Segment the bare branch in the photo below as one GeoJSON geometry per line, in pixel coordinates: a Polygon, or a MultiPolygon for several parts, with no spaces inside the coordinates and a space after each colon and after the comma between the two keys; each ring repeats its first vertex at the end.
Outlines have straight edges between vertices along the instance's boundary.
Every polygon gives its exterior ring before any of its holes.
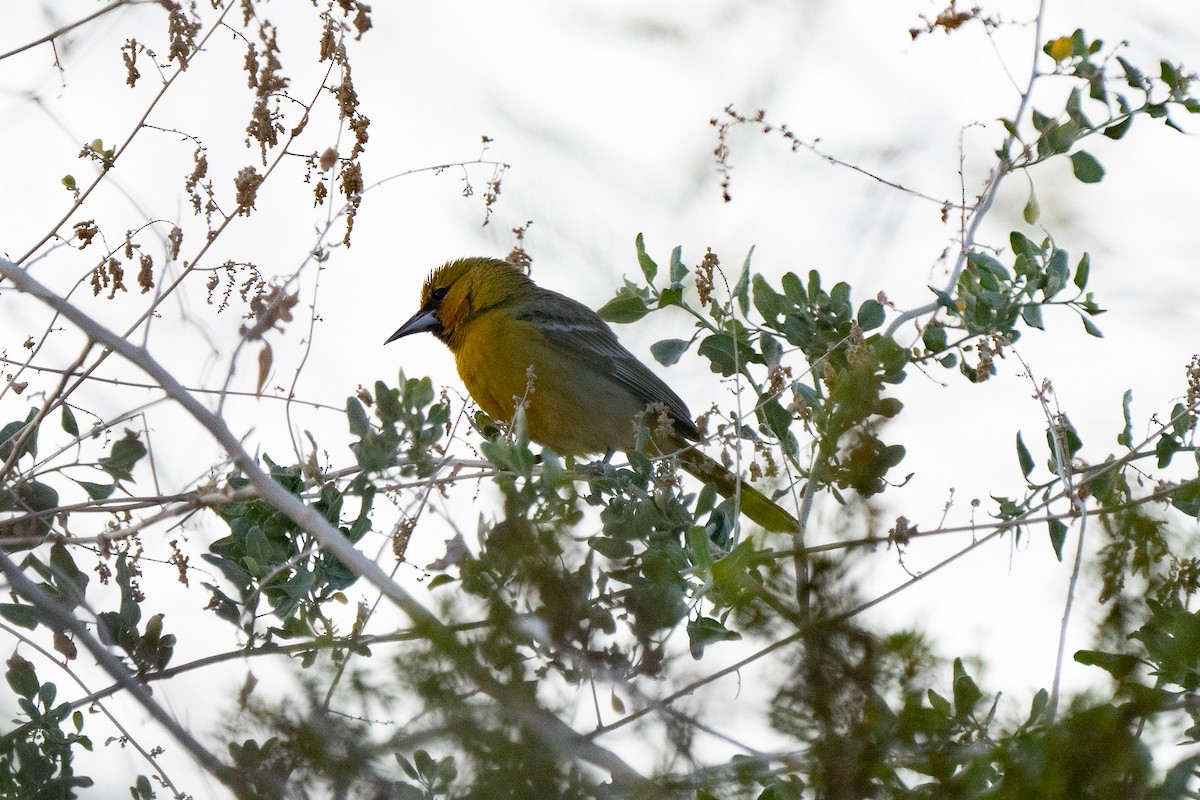
{"type": "Polygon", "coordinates": [[[123,6],[134,4],[135,0],[117,0],[109,5],[87,16],[59,28],[47,35],[0,55],[0,61],[45,43],[51,42],[69,32],[113,11],[123,6]]]}

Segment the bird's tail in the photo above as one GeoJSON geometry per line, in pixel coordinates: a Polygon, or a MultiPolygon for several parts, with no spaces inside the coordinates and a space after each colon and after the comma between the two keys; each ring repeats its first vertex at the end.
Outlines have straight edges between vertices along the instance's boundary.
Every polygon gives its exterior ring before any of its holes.
{"type": "Polygon", "coordinates": [[[688,449],[679,453],[678,460],[683,469],[701,481],[714,484],[718,492],[728,498],[738,495],[741,513],[768,531],[777,532],[796,532],[799,528],[798,520],[777,504],[743,480],[739,481],[734,473],[707,455],[694,449],[688,449]]]}

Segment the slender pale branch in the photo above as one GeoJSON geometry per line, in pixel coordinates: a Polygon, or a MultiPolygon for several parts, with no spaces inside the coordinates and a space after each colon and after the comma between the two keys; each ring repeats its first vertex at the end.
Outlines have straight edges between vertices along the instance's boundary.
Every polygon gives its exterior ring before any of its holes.
{"type": "Polygon", "coordinates": [[[69,23],[42,37],[18,47],[0,55],[0,61],[46,43],[51,42],[67,33],[115,10],[123,6],[132,4],[133,0],[116,0],[116,1],[74,22],[69,23]]]}

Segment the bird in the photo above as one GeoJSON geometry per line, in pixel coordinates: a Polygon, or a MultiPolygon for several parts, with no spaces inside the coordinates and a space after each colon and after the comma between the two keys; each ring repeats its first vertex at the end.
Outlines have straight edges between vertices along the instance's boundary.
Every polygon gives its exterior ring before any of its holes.
{"type": "Polygon", "coordinates": [[[481,256],[448,261],[432,271],[422,286],[419,310],[385,341],[385,345],[415,333],[430,332],[450,349],[456,360],[457,371],[471,397],[493,420],[513,420],[518,403],[524,402],[529,438],[563,456],[610,455],[635,449],[639,426],[644,423],[654,431],[651,445],[664,455],[674,453],[681,467],[702,482],[711,483],[726,497],[738,496],[741,512],[768,531],[791,532],[798,530],[798,521],[772,500],[740,480],[724,466],[694,447],[702,438],[684,402],[667,384],[623,346],[607,323],[587,306],[561,293],[537,285],[524,271],[507,261],[481,256]],[[668,420],[670,425],[655,425],[655,416],[668,420]]]}

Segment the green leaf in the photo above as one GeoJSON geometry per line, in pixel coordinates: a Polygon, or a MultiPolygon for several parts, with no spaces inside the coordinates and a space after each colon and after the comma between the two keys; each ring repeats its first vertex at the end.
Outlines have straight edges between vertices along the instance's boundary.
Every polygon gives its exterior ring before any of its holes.
{"type": "Polygon", "coordinates": [[[858,311],[857,318],[858,323],[861,329],[865,331],[873,330],[882,326],[885,320],[885,314],[884,307],[876,299],[868,299],[861,304],[858,311]]]}
{"type": "MultiPolygon", "coordinates": [[[[987,253],[972,252],[967,254],[967,263],[973,265],[980,273],[981,280],[984,272],[1006,281],[1012,279],[1004,265],[987,253]]],[[[993,289],[1001,288],[993,281],[988,288],[993,289]]]]}
{"type": "Polygon", "coordinates": [[[1121,66],[1124,72],[1127,84],[1131,87],[1140,89],[1144,87],[1145,83],[1145,79],[1143,74],[1123,57],[1117,55],[1116,59],[1121,66]]]}
{"type": "Polygon", "coordinates": [[[19,655],[15,653],[6,662],[8,669],[6,673],[7,682],[16,694],[25,698],[32,698],[38,693],[39,685],[33,664],[19,655]]]}
{"type": "Polygon", "coordinates": [[[793,421],[792,415],[776,399],[767,399],[761,406],[761,414],[772,434],[781,441],[787,441],[790,434],[790,427],[793,421]]]}
{"type": "Polygon", "coordinates": [[[1075,87],[1071,91],[1066,104],[1066,110],[1070,118],[1078,124],[1082,129],[1093,129],[1094,127],[1088,119],[1082,110],[1082,94],[1079,87],[1075,87]]]}
{"type": "Polygon", "coordinates": [[[726,555],[712,564],[711,573],[715,586],[731,598],[752,596],[761,589],[761,574],[758,568],[772,560],[767,550],[756,550],[752,539],[745,539],[726,555]]]}
{"type": "Polygon", "coordinates": [[[1086,332],[1090,335],[1099,338],[1103,338],[1103,334],[1097,326],[1089,319],[1084,315],[1081,319],[1086,332]]]}
{"type": "Polygon", "coordinates": [[[1060,124],[1056,124],[1050,127],[1037,142],[1039,156],[1043,157],[1056,154],[1069,152],[1072,147],[1081,136],[1081,126],[1074,120],[1069,120],[1060,124]]]}
{"type": "Polygon", "coordinates": [[[754,306],[766,321],[773,322],[783,310],[785,298],[774,290],[763,276],[756,274],[752,280],[752,293],[754,306]]]}
{"type": "Polygon", "coordinates": [[[603,319],[612,323],[622,324],[634,322],[644,317],[649,311],[645,301],[640,295],[628,290],[622,290],[613,298],[596,312],[603,319]]]}
{"type": "Polygon", "coordinates": [[[1119,140],[1127,133],[1131,126],[1133,121],[1133,114],[1130,114],[1122,120],[1103,129],[1103,134],[1107,137],[1114,140],[1119,140]]]}
{"type": "Polygon", "coordinates": [[[1187,413],[1187,408],[1181,403],[1176,403],[1172,408],[1170,415],[1172,429],[1176,435],[1182,440],[1191,428],[1192,422],[1191,415],[1187,413]]]}
{"type": "Polygon", "coordinates": [[[1031,240],[1023,234],[1016,231],[1010,232],[1010,246],[1016,256],[1023,256],[1031,260],[1036,259],[1041,253],[1041,249],[1031,240]]]}
{"type": "Polygon", "coordinates": [[[1101,181],[1105,173],[1100,163],[1090,154],[1085,151],[1077,151],[1070,156],[1074,173],[1077,179],[1085,183],[1097,183],[1101,181]]]}
{"type": "Polygon", "coordinates": [[[1036,224],[1040,216],[1040,207],[1032,185],[1031,185],[1028,199],[1023,209],[1023,218],[1025,222],[1031,225],[1036,224]]]}
{"type": "Polygon", "coordinates": [[[940,306],[956,314],[958,313],[958,309],[953,298],[945,292],[931,286],[929,288],[936,296],[940,306]]]}
{"type": "Polygon", "coordinates": [[[358,398],[352,396],[347,398],[346,407],[348,424],[350,433],[361,438],[367,436],[371,429],[368,415],[363,405],[358,398]]]}
{"type": "Polygon", "coordinates": [[[651,354],[662,366],[671,366],[678,362],[682,354],[686,352],[690,345],[689,341],[681,339],[666,339],[653,343],[650,347],[651,354]]]}
{"type": "Polygon", "coordinates": [[[1022,475],[1027,479],[1034,467],[1034,463],[1030,453],[1022,438],[1019,431],[1016,437],[1016,444],[1018,459],[1022,475]]]}
{"type": "Polygon", "coordinates": [[[116,480],[132,481],[132,469],[140,459],[147,455],[147,450],[135,433],[127,431],[125,437],[114,443],[109,456],[99,459],[99,464],[101,468],[116,480]]]}
{"type": "Polygon", "coordinates": [[[682,268],[684,274],[686,274],[686,267],[683,266],[682,259],[682,246],[678,245],[672,249],[670,256],[669,273],[672,281],[672,285],[676,285],[676,281],[675,276],[678,268],[682,268]]]}
{"type": "Polygon", "coordinates": [[[971,677],[967,674],[960,658],[956,658],[954,662],[954,671],[953,694],[955,715],[960,718],[969,716],[983,696],[982,691],[977,686],[971,677]]]}
{"type": "Polygon", "coordinates": [[[1158,441],[1155,450],[1158,468],[1162,469],[1169,466],[1174,454],[1180,450],[1179,443],[1171,435],[1163,434],[1158,441]]]}
{"type": "Polygon", "coordinates": [[[1034,303],[1031,303],[1021,306],[1021,316],[1027,325],[1040,330],[1044,330],[1042,315],[1041,305],[1034,303]]]}
{"type": "Polygon", "coordinates": [[[704,649],[709,645],[724,641],[736,641],[742,638],[740,634],[734,631],[730,631],[719,621],[710,617],[703,617],[688,622],[687,629],[690,651],[693,658],[698,660],[702,657],[704,649]]]}
{"type": "Polygon", "coordinates": [[[710,569],[712,562],[712,557],[706,532],[703,526],[695,525],[688,529],[686,536],[686,544],[691,564],[703,570],[710,569]]]}
{"type": "Polygon", "coordinates": [[[0,603],[0,616],[15,625],[31,630],[36,629],[38,622],[38,614],[33,606],[10,603],[0,603]]]}
{"type": "Polygon", "coordinates": [[[658,297],[659,298],[658,305],[659,308],[664,308],[672,306],[683,307],[683,287],[672,287],[661,290],[658,297]]]}
{"type": "Polygon", "coordinates": [[[741,312],[744,317],[748,313],[750,301],[749,297],[750,275],[750,267],[755,248],[751,246],[744,261],[743,268],[739,278],[732,291],[733,298],[737,300],[741,312]]]}
{"type": "Polygon", "coordinates": [[[61,410],[61,425],[63,430],[74,437],[79,437],[79,432],[78,425],[73,413],[69,405],[64,403],[61,410]]]}
{"type": "MultiPolygon", "coordinates": [[[[11,457],[14,443],[18,440],[26,427],[33,422],[37,414],[37,410],[32,408],[24,421],[13,421],[0,428],[0,461],[6,461],[11,457]]],[[[36,440],[37,432],[35,428],[25,439],[17,458],[27,454],[36,455],[36,440]]]]}
{"type": "Polygon", "coordinates": [[[1073,282],[1081,291],[1085,289],[1090,273],[1090,258],[1089,254],[1085,253],[1080,260],[1077,266],[1073,282]]]}
{"type": "Polygon", "coordinates": [[[404,387],[404,401],[410,408],[424,408],[433,402],[435,395],[432,382],[428,377],[418,379],[413,377],[406,381],[404,387]]]}
{"type": "Polygon", "coordinates": [[[947,344],[947,335],[945,329],[941,326],[931,322],[925,326],[922,332],[922,341],[927,350],[933,353],[938,353],[945,349],[947,344]]]}
{"type": "Polygon", "coordinates": [[[1055,248],[1047,265],[1046,280],[1043,290],[1045,299],[1050,300],[1066,286],[1070,278],[1069,257],[1067,251],[1055,248]]]}
{"type": "Polygon", "coordinates": [[[1031,710],[1025,725],[1030,726],[1035,724],[1039,721],[1048,705],[1049,695],[1045,689],[1040,689],[1036,694],[1031,704],[1031,710]]]}
{"type": "MultiPolygon", "coordinates": [[[[1168,770],[1163,780],[1160,791],[1156,792],[1155,796],[1161,800],[1182,800],[1193,797],[1195,793],[1193,787],[1195,775],[1200,767],[1200,755],[1192,755],[1168,770]]],[[[1196,734],[1189,729],[1188,734],[1191,740],[1195,741],[1196,734]]]]}
{"type": "Polygon", "coordinates": [[[436,773],[437,765],[434,759],[425,750],[421,749],[414,752],[414,762],[417,769],[421,776],[425,778],[433,778],[436,773]]]}
{"type": "Polygon", "coordinates": [[[1090,650],[1079,650],[1074,655],[1074,660],[1081,664],[1100,667],[1111,674],[1115,679],[1120,680],[1130,675],[1140,662],[1138,658],[1129,654],[1108,653],[1090,650]]]}
{"type": "Polygon", "coordinates": [[[829,296],[832,307],[835,312],[848,318],[851,312],[850,297],[850,287],[848,283],[840,280],[830,291],[829,296]]]}
{"type": "MultiPolygon", "coordinates": [[[[726,377],[730,377],[738,371],[738,358],[735,357],[733,337],[725,333],[718,333],[706,337],[701,343],[698,349],[698,354],[708,359],[710,363],[710,369],[726,377]]],[[[739,350],[739,354],[744,362],[745,354],[739,350]]]]}
{"type": "Polygon", "coordinates": [[[1124,420],[1124,428],[1117,438],[1117,443],[1130,449],[1133,443],[1132,436],[1131,404],[1133,396],[1131,389],[1124,392],[1122,404],[1124,420]]]}
{"type": "Polygon", "coordinates": [[[698,518],[703,515],[708,513],[716,506],[717,493],[715,485],[707,482],[702,489],[697,499],[695,509],[695,516],[698,518]]]}
{"type": "Polygon", "coordinates": [[[765,365],[771,367],[777,366],[781,363],[783,355],[783,346],[778,337],[773,334],[768,330],[761,330],[759,337],[759,343],[765,365]]]}
{"type": "Polygon", "coordinates": [[[1187,482],[1179,486],[1171,495],[1170,501],[1173,506],[1188,516],[1200,518],[1200,482],[1187,482]]]}
{"type": "Polygon", "coordinates": [[[606,536],[594,536],[588,539],[589,547],[604,557],[615,560],[627,558],[634,553],[632,543],[624,540],[606,536]]]}
{"type": "Polygon", "coordinates": [[[658,267],[651,257],[647,254],[642,233],[638,233],[635,240],[635,243],[639,265],[647,283],[652,285],[657,274],[658,267]]]}
{"type": "Polygon", "coordinates": [[[442,573],[434,576],[426,585],[426,589],[430,591],[443,585],[454,583],[457,579],[453,576],[448,574],[442,573]]]}
{"type": "Polygon", "coordinates": [[[681,255],[681,247],[677,247],[672,250],[669,272],[671,287],[678,288],[682,286],[683,279],[688,275],[689,271],[688,267],[682,262],[681,255]]]}
{"type": "MultiPolygon", "coordinates": [[[[58,492],[53,488],[40,482],[31,480],[17,485],[16,494],[18,501],[15,507],[23,511],[32,512],[47,511],[57,508],[59,504],[58,492]]],[[[48,528],[49,517],[43,517],[38,523],[38,533],[44,533],[48,528]]]]}
{"type": "Polygon", "coordinates": [[[1174,65],[1165,60],[1160,60],[1160,76],[1163,82],[1173,91],[1178,87],[1180,79],[1178,70],[1174,65]]]}
{"type": "Polygon", "coordinates": [[[952,713],[952,707],[950,702],[945,698],[930,688],[927,692],[927,697],[930,703],[931,708],[944,716],[949,717],[952,713]]]}
{"type": "Polygon", "coordinates": [[[781,280],[781,285],[788,300],[793,304],[799,306],[807,304],[809,299],[806,291],[799,277],[795,273],[789,272],[784,274],[781,280]]]}
{"type": "Polygon", "coordinates": [[[1058,519],[1052,519],[1048,521],[1050,541],[1059,562],[1063,561],[1062,549],[1065,542],[1068,529],[1065,523],[1058,519]]]}

